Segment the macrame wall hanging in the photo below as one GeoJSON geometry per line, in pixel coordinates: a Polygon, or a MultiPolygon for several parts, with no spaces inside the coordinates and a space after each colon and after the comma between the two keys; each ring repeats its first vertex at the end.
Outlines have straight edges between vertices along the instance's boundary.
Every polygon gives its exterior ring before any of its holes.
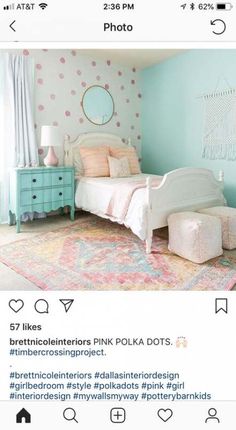
{"type": "Polygon", "coordinates": [[[228,89],[220,91],[217,90],[220,79],[219,79],[215,90],[213,93],[205,94],[200,97],[204,99],[205,108],[204,128],[202,158],[217,159],[236,160],[236,89],[230,87],[226,79],[223,77],[224,81],[227,83],[228,89]]]}

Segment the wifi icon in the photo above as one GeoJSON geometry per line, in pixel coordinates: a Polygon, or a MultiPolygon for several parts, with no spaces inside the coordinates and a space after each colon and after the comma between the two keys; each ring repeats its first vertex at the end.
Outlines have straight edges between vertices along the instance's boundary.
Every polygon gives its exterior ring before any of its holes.
{"type": "Polygon", "coordinates": [[[42,10],[47,9],[45,8],[49,5],[45,3],[40,3],[39,6],[42,10]]]}

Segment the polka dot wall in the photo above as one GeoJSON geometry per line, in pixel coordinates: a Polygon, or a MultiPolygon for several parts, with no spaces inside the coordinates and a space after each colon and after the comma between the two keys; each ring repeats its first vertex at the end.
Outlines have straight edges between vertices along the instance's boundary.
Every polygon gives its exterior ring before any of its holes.
{"type": "MultiPolygon", "coordinates": [[[[69,134],[72,139],[81,133],[90,132],[104,132],[117,134],[124,140],[131,138],[132,144],[136,146],[139,154],[141,153],[141,131],[140,116],[142,96],[140,86],[140,77],[139,72],[134,65],[129,68],[116,64],[108,58],[104,61],[83,55],[79,50],[29,50],[17,51],[18,54],[34,57],[35,63],[35,83],[36,87],[35,98],[35,127],[38,139],[40,142],[40,130],[42,125],[58,125],[63,134],[69,134]],[[112,95],[115,107],[115,113],[111,121],[102,127],[91,124],[84,115],[81,102],[85,90],[92,85],[100,85],[106,88],[112,95]]],[[[41,147],[41,156],[43,156],[41,147]]]]}

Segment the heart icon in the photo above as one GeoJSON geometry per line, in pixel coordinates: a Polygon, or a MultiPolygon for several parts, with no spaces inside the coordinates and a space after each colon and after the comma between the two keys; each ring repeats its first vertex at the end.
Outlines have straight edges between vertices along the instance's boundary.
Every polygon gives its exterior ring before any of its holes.
{"type": "Polygon", "coordinates": [[[17,313],[24,307],[24,303],[21,299],[15,300],[14,301],[13,299],[9,301],[9,307],[16,313],[17,313]]]}
{"type": "Polygon", "coordinates": [[[173,411],[170,409],[159,409],[157,413],[158,416],[162,421],[167,422],[173,415],[173,411]]]}

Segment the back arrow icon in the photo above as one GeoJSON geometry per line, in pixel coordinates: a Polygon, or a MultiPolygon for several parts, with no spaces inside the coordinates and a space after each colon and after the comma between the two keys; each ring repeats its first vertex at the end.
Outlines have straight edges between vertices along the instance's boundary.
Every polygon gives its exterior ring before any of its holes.
{"type": "Polygon", "coordinates": [[[16,21],[15,20],[8,26],[15,32],[16,32],[15,28],[12,26],[14,25],[16,21]]]}
{"type": "Polygon", "coordinates": [[[212,21],[211,19],[211,23],[210,21],[211,25],[216,25],[216,23],[221,22],[223,25],[223,29],[220,31],[213,31],[214,34],[219,35],[223,34],[226,30],[226,24],[223,20],[219,19],[216,19],[212,21]]]}

